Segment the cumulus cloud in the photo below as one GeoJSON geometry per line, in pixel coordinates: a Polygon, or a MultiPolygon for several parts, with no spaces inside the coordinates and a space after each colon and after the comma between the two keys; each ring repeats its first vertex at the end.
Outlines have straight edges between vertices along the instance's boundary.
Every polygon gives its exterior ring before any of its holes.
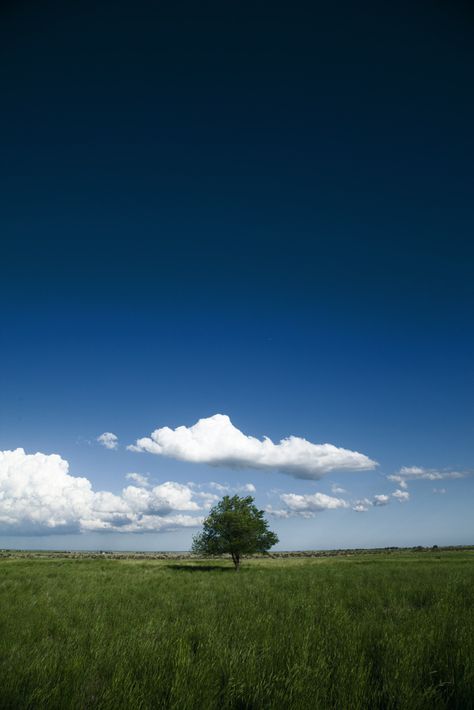
{"type": "Polygon", "coordinates": [[[256,490],[255,486],[251,483],[233,486],[227,483],[223,484],[212,480],[211,482],[203,483],[188,482],[188,486],[193,490],[195,498],[200,500],[203,509],[208,508],[214,505],[225,495],[231,495],[236,494],[245,495],[254,494],[256,490]]]}
{"type": "Polygon", "coordinates": [[[347,493],[346,489],[342,488],[342,487],[335,483],[331,485],[331,491],[335,494],[343,494],[347,493]]]}
{"type": "Polygon", "coordinates": [[[296,515],[308,518],[314,517],[315,514],[324,510],[347,508],[352,508],[353,511],[360,513],[366,512],[375,506],[383,506],[388,504],[390,500],[389,496],[384,494],[379,494],[375,495],[371,498],[364,498],[355,500],[350,503],[343,498],[330,496],[319,492],[312,494],[306,494],[302,495],[293,493],[280,494],[279,498],[287,506],[284,508],[275,508],[270,505],[266,507],[266,512],[276,517],[285,518],[296,515]]]}
{"type": "Polygon", "coordinates": [[[372,507],[373,503],[369,498],[365,498],[357,500],[352,504],[352,508],[354,511],[359,513],[366,512],[372,507]]]}
{"type": "Polygon", "coordinates": [[[410,493],[409,492],[405,490],[397,489],[392,494],[392,496],[400,502],[404,502],[408,501],[410,497],[410,493]]]}
{"type": "Polygon", "coordinates": [[[194,493],[194,497],[199,500],[202,509],[208,509],[219,501],[221,497],[215,494],[208,491],[195,491],[193,486],[194,493]]]}
{"type": "Polygon", "coordinates": [[[468,474],[464,472],[442,469],[435,469],[416,466],[404,466],[396,473],[387,476],[387,479],[398,484],[400,488],[407,489],[408,487],[408,481],[417,480],[424,480],[435,481],[447,479],[457,479],[466,477],[468,474]]]}
{"type": "Polygon", "coordinates": [[[273,506],[269,505],[267,506],[266,506],[265,510],[268,514],[278,518],[288,518],[292,515],[288,509],[275,509],[273,506]]]}
{"type": "Polygon", "coordinates": [[[387,479],[394,483],[398,484],[400,488],[407,489],[408,485],[405,479],[401,476],[397,474],[395,474],[387,476],[387,479]]]}
{"type": "Polygon", "coordinates": [[[376,494],[371,499],[366,497],[355,501],[352,506],[352,509],[357,512],[367,512],[371,507],[375,507],[384,506],[388,504],[390,500],[389,496],[384,494],[376,494]]]}
{"type": "Polygon", "coordinates": [[[224,495],[230,493],[246,493],[251,494],[256,492],[256,487],[251,483],[247,483],[242,485],[232,486],[212,481],[208,484],[210,488],[215,490],[224,495]]]}
{"type": "Polygon", "coordinates": [[[369,510],[370,504],[364,503],[356,503],[352,506],[352,510],[355,510],[356,513],[365,513],[369,510]]]}
{"type": "Polygon", "coordinates": [[[70,475],[68,462],[56,454],[26,454],[22,448],[14,451],[0,451],[0,529],[5,532],[28,534],[103,531],[132,532],[155,532],[199,525],[203,518],[189,513],[198,513],[202,509],[189,486],[173,482],[167,482],[148,488],[130,485],[123,489],[120,496],[107,491],[94,491],[88,478],[70,475]]]}
{"type": "Polygon", "coordinates": [[[118,437],[114,433],[108,432],[103,432],[98,438],[97,436],[97,441],[106,448],[110,450],[117,449],[118,447],[118,437]]]}
{"type": "MultiPolygon", "coordinates": [[[[327,495],[323,493],[317,492],[313,494],[302,494],[288,493],[279,495],[281,500],[287,507],[288,514],[298,515],[304,517],[314,517],[314,514],[328,509],[347,508],[348,504],[345,500],[327,495]]],[[[284,515],[284,511],[280,510],[276,512],[272,509],[272,511],[266,510],[279,517],[289,517],[284,515]]]]}
{"type": "Polygon", "coordinates": [[[143,487],[147,487],[150,485],[148,477],[142,474],[141,474],[133,472],[126,474],[126,478],[133,481],[139,486],[143,487]]]}
{"type": "Polygon", "coordinates": [[[375,468],[377,463],[359,452],[337,447],[331,444],[313,444],[305,439],[293,436],[283,439],[277,444],[267,437],[262,440],[246,435],[234,426],[227,415],[217,414],[208,418],[201,419],[191,427],[180,426],[175,429],[165,427],[157,429],[148,437],[138,439],[135,445],[128,446],[129,450],[140,452],[144,451],[185,461],[213,465],[281,471],[298,478],[317,479],[329,471],[345,469],[350,470],[366,470],[375,468]]]}

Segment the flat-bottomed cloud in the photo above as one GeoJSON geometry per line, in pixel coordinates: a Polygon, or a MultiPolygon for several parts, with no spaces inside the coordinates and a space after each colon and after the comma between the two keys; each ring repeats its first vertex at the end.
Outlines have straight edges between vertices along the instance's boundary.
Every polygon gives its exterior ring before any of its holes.
{"type": "Polygon", "coordinates": [[[101,531],[132,532],[155,532],[199,525],[202,517],[189,513],[199,513],[204,508],[195,498],[195,494],[190,486],[170,481],[148,488],[129,485],[119,495],[106,491],[94,491],[88,478],[70,475],[68,462],[56,454],[28,454],[20,448],[13,451],[0,451],[0,528],[2,532],[18,534],[41,534],[101,531]]]}
{"type": "Polygon", "coordinates": [[[272,505],[266,507],[266,512],[276,517],[285,518],[292,516],[300,516],[306,518],[312,518],[315,514],[324,510],[343,508],[349,508],[348,503],[343,499],[317,492],[313,494],[302,494],[288,493],[280,495],[280,499],[286,506],[286,508],[280,509],[274,509],[272,505]]]}
{"type": "Polygon", "coordinates": [[[227,415],[217,414],[208,418],[201,419],[191,427],[181,426],[174,429],[167,427],[157,429],[148,437],[139,439],[127,449],[137,452],[147,452],[188,462],[205,463],[214,466],[222,466],[280,471],[298,478],[309,479],[318,479],[332,470],[370,470],[376,467],[377,463],[361,453],[327,444],[314,444],[303,438],[292,436],[283,439],[277,444],[267,437],[262,440],[246,435],[234,426],[227,415]]]}

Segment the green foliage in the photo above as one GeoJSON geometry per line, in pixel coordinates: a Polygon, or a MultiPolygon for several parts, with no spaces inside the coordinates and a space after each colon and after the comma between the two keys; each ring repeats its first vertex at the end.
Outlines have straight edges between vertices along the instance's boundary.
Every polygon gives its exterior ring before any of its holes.
{"type": "Polygon", "coordinates": [[[278,542],[278,537],[268,529],[268,524],[264,517],[264,511],[257,509],[251,496],[241,497],[235,495],[231,497],[226,496],[215,506],[211,510],[208,517],[204,520],[202,533],[194,537],[192,549],[194,553],[202,555],[214,555],[231,554],[235,567],[239,567],[241,556],[246,554],[265,553],[278,542]]]}
{"type": "Polygon", "coordinates": [[[278,708],[301,710],[470,710],[474,705],[474,554],[435,552],[319,559],[249,560],[238,575],[220,561],[195,562],[90,560],[0,559],[0,709],[71,710],[75,709],[126,710],[232,710],[278,708]]]}

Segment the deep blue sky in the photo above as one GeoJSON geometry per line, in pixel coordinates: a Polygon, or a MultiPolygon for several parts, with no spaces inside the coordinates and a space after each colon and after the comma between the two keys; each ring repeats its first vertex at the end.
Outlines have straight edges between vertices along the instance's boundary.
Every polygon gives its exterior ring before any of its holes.
{"type": "MultiPolygon", "coordinates": [[[[255,483],[259,505],[275,504],[270,489],[303,494],[330,493],[334,481],[347,488],[347,501],[395,489],[384,477],[407,465],[468,473],[473,470],[474,300],[474,99],[472,94],[474,13],[462,2],[295,4],[161,4],[105,0],[101,2],[6,2],[0,12],[1,96],[1,375],[0,448],[57,453],[69,461],[71,475],[88,477],[95,489],[120,493],[127,472],[150,472],[158,481],[255,483]],[[161,426],[191,425],[221,411],[244,433],[278,440],[291,434],[363,452],[380,463],[376,471],[327,475],[322,481],[302,481],[283,474],[215,468],[125,451],[125,445],[161,426]],[[104,430],[116,433],[120,449],[107,452],[94,441],[104,430]]],[[[271,518],[284,547],[473,543],[472,477],[409,483],[411,499],[358,514],[351,510],[326,510],[311,518],[271,518]]],[[[186,549],[193,530],[170,533],[20,537],[0,534],[0,545],[186,549]]]]}

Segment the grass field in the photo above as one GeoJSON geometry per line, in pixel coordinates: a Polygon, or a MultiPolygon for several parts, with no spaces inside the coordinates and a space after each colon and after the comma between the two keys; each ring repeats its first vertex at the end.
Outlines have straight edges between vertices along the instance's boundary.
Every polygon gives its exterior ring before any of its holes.
{"type": "Polygon", "coordinates": [[[85,559],[0,559],[0,708],[174,708],[195,710],[221,708],[337,708],[343,710],[375,708],[474,708],[474,552],[433,552],[312,559],[250,560],[235,574],[229,562],[85,559]]]}

